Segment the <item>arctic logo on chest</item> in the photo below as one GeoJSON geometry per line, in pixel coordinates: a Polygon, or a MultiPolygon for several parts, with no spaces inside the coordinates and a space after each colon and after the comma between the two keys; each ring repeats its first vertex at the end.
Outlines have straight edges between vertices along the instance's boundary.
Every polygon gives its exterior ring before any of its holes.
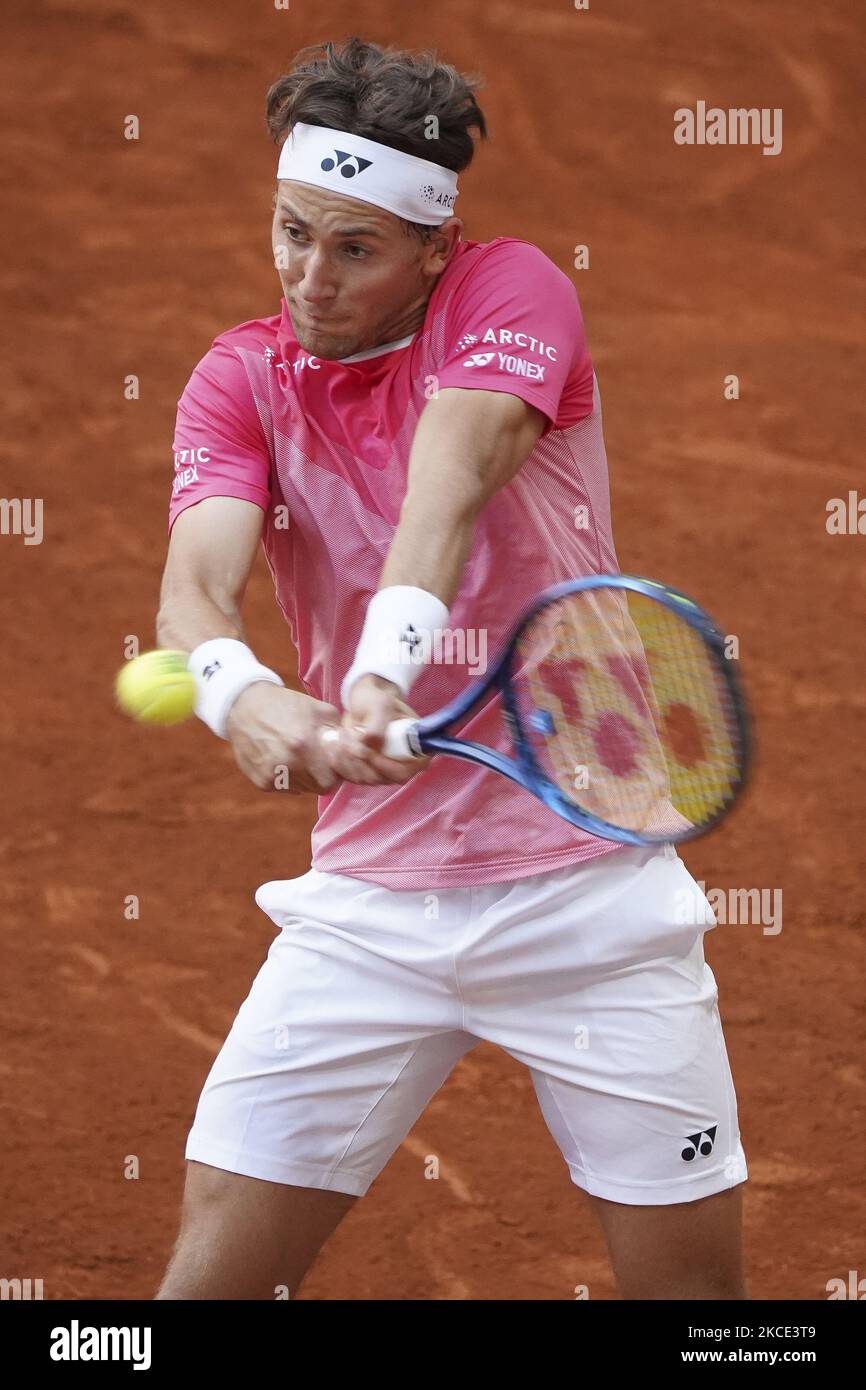
{"type": "Polygon", "coordinates": [[[276,364],[278,371],[281,367],[288,374],[289,370],[295,375],[309,367],[312,370],[321,370],[321,361],[316,357],[301,353],[291,364],[284,361],[276,364]]]}
{"type": "Polygon", "coordinates": [[[282,371],[287,377],[289,373],[296,375],[308,367],[312,370],[321,370],[321,361],[316,357],[301,352],[293,362],[275,361],[275,354],[272,349],[266,349],[264,355],[268,365],[273,365],[278,371],[282,371]]]}

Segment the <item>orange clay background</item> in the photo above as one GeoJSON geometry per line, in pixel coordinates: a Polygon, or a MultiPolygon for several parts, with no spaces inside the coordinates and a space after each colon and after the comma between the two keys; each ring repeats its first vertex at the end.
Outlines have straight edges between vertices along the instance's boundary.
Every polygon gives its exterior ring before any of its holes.
{"type": "MultiPolygon", "coordinates": [[[[760,923],[720,926],[709,937],[751,1176],[744,1190],[748,1267],[755,1298],[825,1299],[828,1279],[866,1268],[862,1239],[864,686],[862,661],[866,536],[827,534],[826,501],[864,485],[862,115],[865,19],[849,1],[592,0],[587,13],[569,3],[380,3],[171,0],[5,0],[2,39],[6,221],[3,242],[3,496],[44,498],[43,544],[1,535],[3,643],[2,1010],[2,1277],[43,1278],[45,1298],[151,1298],[176,1233],[185,1139],[202,1082],[274,934],[251,898],[259,882],[306,871],[313,799],[266,796],[241,779],[226,748],[198,723],[167,731],[132,726],[113,709],[112,682],[129,633],[150,647],[165,538],[175,400],[218,331],[279,309],[268,231],[276,158],[263,124],[264,91],[303,43],[351,34],[412,47],[433,46],[459,67],[482,70],[492,138],[464,179],[459,209],[472,240],[509,234],[535,241],[578,285],[603,396],[620,566],[680,585],[736,634],[758,724],[761,754],[749,797],[729,823],[682,854],[707,887],[783,890],[783,930],[765,935],[760,923]],[[783,152],[773,159],[756,147],[677,147],[673,111],[697,103],[784,108],[783,152]],[[126,115],[140,117],[139,141],[122,138],[126,115]],[[124,400],[126,374],[139,376],[140,400],[124,400]],[[573,269],[576,245],[589,246],[590,269],[573,269]],[[740,400],[723,397],[727,374],[740,377],[740,400]],[[123,916],[128,894],[140,897],[139,920],[123,916]],[[139,1157],[139,1180],[123,1177],[127,1155],[139,1157]]],[[[463,1061],[322,1255],[299,1296],[312,1299],[570,1299],[583,1283],[594,1300],[616,1297],[600,1232],[541,1120],[527,1074],[505,1054],[483,1044],[463,1061]],[[427,1154],[439,1155],[441,1179],[424,1180],[427,1154]]],[[[249,638],[264,660],[290,673],[293,657],[261,562],[248,595],[249,638]]]]}

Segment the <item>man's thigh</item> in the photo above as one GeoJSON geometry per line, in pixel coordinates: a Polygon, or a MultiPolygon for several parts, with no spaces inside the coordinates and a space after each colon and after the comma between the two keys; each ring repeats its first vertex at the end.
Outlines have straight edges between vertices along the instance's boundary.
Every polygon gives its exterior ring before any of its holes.
{"type": "Polygon", "coordinates": [[[559,1146],[574,1181],[591,1195],[613,1203],[647,1208],[695,1202],[737,1186],[747,1178],[747,1167],[740,1137],[736,1097],[718,1010],[715,980],[704,960],[700,939],[685,958],[661,959],[548,1005],[535,1056],[511,1049],[517,1057],[527,1060],[544,1119],[559,1146]]]}
{"type": "Polygon", "coordinates": [[[449,962],[431,928],[426,939],[406,928],[419,917],[422,894],[397,896],[347,879],[312,873],[300,879],[265,885],[256,898],[281,929],[207,1077],[187,1143],[186,1158],[205,1165],[268,1182],[363,1195],[455,1065],[477,1041],[462,1031],[460,1003],[446,987],[449,962]]]}
{"type": "Polygon", "coordinates": [[[504,905],[513,916],[502,927],[491,909],[487,937],[479,937],[473,952],[473,1005],[466,1022],[474,1034],[501,1046],[529,1068],[544,1117],[578,1186],[610,1203],[649,1208],[696,1202],[737,1186],[748,1175],[739,1134],[736,1099],[719,1016],[716,981],[703,956],[702,893],[674,852],[663,850],[612,854],[609,862],[516,887],[504,905]],[[683,898],[694,898],[695,912],[682,912],[683,898]]]}
{"type": "Polygon", "coordinates": [[[192,1161],[187,1168],[180,1233],[167,1274],[156,1297],[161,1300],[233,1300],[294,1298],[305,1274],[321,1248],[357,1198],[336,1190],[313,1189],[251,1178],[192,1161]]]}

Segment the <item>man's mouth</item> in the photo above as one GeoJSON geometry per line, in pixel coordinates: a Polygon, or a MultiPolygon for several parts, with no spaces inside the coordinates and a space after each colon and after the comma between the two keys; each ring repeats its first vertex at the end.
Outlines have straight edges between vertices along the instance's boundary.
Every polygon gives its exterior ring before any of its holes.
{"type": "Polygon", "coordinates": [[[296,310],[299,314],[303,321],[313,326],[326,326],[341,321],[336,316],[330,315],[320,315],[300,307],[296,310]]]}

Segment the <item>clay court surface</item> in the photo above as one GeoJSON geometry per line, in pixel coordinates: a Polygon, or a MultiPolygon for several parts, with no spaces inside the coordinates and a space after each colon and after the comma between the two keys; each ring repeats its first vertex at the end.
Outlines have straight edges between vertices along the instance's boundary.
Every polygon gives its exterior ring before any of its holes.
{"type": "MultiPolygon", "coordinates": [[[[827,534],[826,502],[863,484],[863,352],[862,74],[866,25],[849,0],[810,5],[770,0],[615,0],[578,13],[570,3],[300,4],[71,0],[67,4],[6,1],[2,36],[7,214],[3,252],[4,496],[44,498],[43,544],[0,536],[4,644],[2,894],[2,1277],[43,1278],[45,1298],[151,1298],[175,1235],[186,1136],[202,1082],[274,934],[251,897],[261,881],[305,872],[314,801],[257,793],[203,725],[165,731],[132,727],[113,708],[111,683],[129,633],[149,648],[165,539],[175,403],[194,365],[223,328],[279,309],[268,231],[276,157],[263,125],[264,91],[303,43],[351,34],[412,47],[434,46],[459,67],[482,70],[492,138],[464,179],[459,211],[473,240],[511,234],[536,242],[578,285],[602,392],[620,565],[690,591],[736,636],[759,730],[760,758],[750,795],[731,821],[682,856],[708,888],[783,890],[782,931],[755,922],[721,926],[708,936],[751,1176],[744,1189],[748,1269],[755,1298],[824,1299],[827,1280],[866,1268],[862,1179],[864,710],[862,643],[866,536],[827,534]],[[676,146],[673,111],[697,103],[784,109],[784,151],[676,146]],[[140,140],[122,138],[126,115],[140,117],[140,140]],[[574,246],[589,246],[590,269],[573,269],[574,246]],[[140,400],[123,399],[128,373],[140,378],[140,400]],[[723,397],[728,374],[740,377],[740,400],[723,397]],[[127,1155],[139,1157],[139,1180],[124,1178],[127,1155]],[[123,915],[129,894],[141,900],[138,920],[123,915]]],[[[464,1060],[324,1252],[299,1296],[311,1299],[570,1299],[585,1284],[594,1300],[616,1297],[600,1232],[542,1122],[527,1074],[505,1054],[483,1044],[464,1060]],[[441,1179],[424,1180],[427,1154],[439,1155],[441,1179]]],[[[266,663],[293,670],[263,561],[248,595],[249,640],[266,663]]]]}

